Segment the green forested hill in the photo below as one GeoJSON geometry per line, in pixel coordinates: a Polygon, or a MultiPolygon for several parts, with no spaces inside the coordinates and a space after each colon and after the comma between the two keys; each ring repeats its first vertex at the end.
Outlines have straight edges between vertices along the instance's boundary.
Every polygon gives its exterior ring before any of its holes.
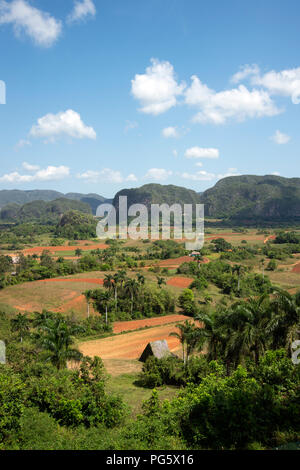
{"type": "Polygon", "coordinates": [[[191,203],[195,204],[200,202],[200,198],[199,194],[192,190],[172,185],[148,184],[138,188],[128,189],[124,189],[117,193],[114,199],[113,203],[116,208],[118,208],[119,196],[127,196],[128,206],[138,203],[146,205],[149,208],[151,204],[160,204],[165,203],[171,205],[176,203],[185,204],[191,203]]]}
{"type": "Polygon", "coordinates": [[[92,213],[91,207],[87,204],[80,201],[76,201],[64,198],[60,198],[53,201],[47,202],[39,200],[28,203],[21,206],[14,204],[10,204],[2,208],[0,215],[0,219],[17,222],[22,222],[38,220],[42,222],[45,221],[58,221],[61,215],[71,210],[73,210],[88,214],[92,213]]]}
{"type": "Polygon", "coordinates": [[[212,188],[206,191],[200,196],[201,202],[205,204],[205,211],[208,216],[224,218],[228,218],[239,221],[272,220],[300,220],[300,178],[286,178],[272,175],[260,176],[244,175],[246,176],[233,176],[221,180],[212,188]]]}
{"type": "Polygon", "coordinates": [[[97,194],[93,194],[69,193],[65,195],[60,192],[49,190],[30,190],[26,191],[18,190],[0,190],[0,208],[1,208],[10,204],[14,204],[23,205],[35,201],[43,201],[47,202],[56,200],[60,198],[70,199],[76,201],[80,201],[89,204],[94,214],[99,204],[100,204],[106,200],[104,197],[97,194]]]}

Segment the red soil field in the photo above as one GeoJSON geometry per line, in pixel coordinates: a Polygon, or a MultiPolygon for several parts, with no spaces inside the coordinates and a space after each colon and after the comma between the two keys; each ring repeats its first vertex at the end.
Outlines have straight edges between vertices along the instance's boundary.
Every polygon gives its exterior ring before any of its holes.
{"type": "Polygon", "coordinates": [[[193,279],[182,277],[175,277],[168,280],[167,285],[168,285],[181,288],[188,288],[191,284],[193,281],[193,279]]]}
{"type": "Polygon", "coordinates": [[[78,308],[86,304],[86,299],[84,295],[80,295],[74,299],[64,304],[59,308],[53,311],[60,313],[66,312],[74,308],[78,308]]]}
{"type": "Polygon", "coordinates": [[[151,328],[150,330],[134,331],[134,332],[98,340],[88,341],[80,344],[79,350],[85,355],[91,357],[98,356],[104,359],[110,359],[114,358],[121,359],[138,359],[149,342],[167,339],[170,351],[175,351],[180,349],[180,344],[178,338],[170,337],[170,333],[176,331],[175,325],[168,325],[151,328]]]}
{"type": "Polygon", "coordinates": [[[292,272],[296,273],[300,273],[300,263],[297,263],[294,267],[292,271],[292,272]]]}
{"type": "Polygon", "coordinates": [[[113,330],[115,334],[116,334],[128,331],[132,331],[137,330],[142,328],[158,326],[173,323],[181,322],[186,320],[190,320],[190,318],[183,315],[175,314],[161,317],[157,317],[145,319],[129,321],[115,322],[113,330]]]}
{"type": "Polygon", "coordinates": [[[83,245],[77,246],[79,245],[73,246],[52,246],[38,247],[28,248],[24,250],[23,249],[23,254],[26,255],[40,254],[45,250],[50,252],[51,253],[61,252],[74,251],[78,248],[79,248],[83,251],[93,250],[100,249],[106,249],[109,247],[105,244],[91,244],[87,246],[83,245]]]}
{"type": "Polygon", "coordinates": [[[275,240],[276,238],[276,236],[274,235],[270,235],[272,236],[268,236],[264,241],[264,245],[265,244],[270,240],[275,240]]]}

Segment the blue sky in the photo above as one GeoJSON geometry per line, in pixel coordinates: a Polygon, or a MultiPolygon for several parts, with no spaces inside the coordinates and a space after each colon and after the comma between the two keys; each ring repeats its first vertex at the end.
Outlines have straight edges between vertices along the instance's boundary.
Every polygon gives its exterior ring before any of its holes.
{"type": "Polygon", "coordinates": [[[0,189],[55,189],[65,192],[95,192],[111,198],[120,188],[138,186],[151,182],[180,185],[200,191],[212,186],[222,177],[231,174],[278,174],[288,177],[299,176],[300,59],[299,0],[209,0],[31,0],[0,0],[0,79],[6,83],[6,104],[0,105],[0,189]]]}

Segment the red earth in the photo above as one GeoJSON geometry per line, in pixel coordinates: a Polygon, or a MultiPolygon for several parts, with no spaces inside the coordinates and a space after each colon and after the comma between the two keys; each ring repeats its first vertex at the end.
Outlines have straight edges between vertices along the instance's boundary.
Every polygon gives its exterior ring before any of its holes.
{"type": "Polygon", "coordinates": [[[193,281],[194,280],[189,278],[183,277],[174,277],[167,281],[167,285],[168,285],[181,288],[188,288],[191,284],[193,281]]]}
{"type": "Polygon", "coordinates": [[[145,319],[129,321],[125,321],[115,322],[113,330],[115,334],[121,333],[127,331],[132,331],[137,330],[142,328],[151,327],[169,324],[173,323],[182,322],[186,320],[190,320],[190,318],[186,316],[178,314],[173,314],[175,315],[170,315],[161,317],[157,317],[145,319]]]}
{"type": "Polygon", "coordinates": [[[63,252],[74,251],[79,248],[83,251],[93,250],[100,249],[107,249],[109,245],[103,244],[92,244],[85,246],[86,245],[66,246],[50,246],[38,247],[28,248],[22,251],[24,255],[42,254],[43,251],[49,251],[50,253],[63,252]]]}
{"type": "Polygon", "coordinates": [[[296,273],[300,273],[300,263],[299,263],[295,265],[292,271],[292,272],[296,273]]]}

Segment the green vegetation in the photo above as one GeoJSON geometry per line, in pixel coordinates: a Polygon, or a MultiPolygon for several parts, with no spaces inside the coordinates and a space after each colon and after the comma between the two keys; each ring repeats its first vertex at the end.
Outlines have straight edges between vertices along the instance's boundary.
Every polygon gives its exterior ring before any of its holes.
{"type": "Polygon", "coordinates": [[[299,223],[300,219],[300,178],[294,178],[289,179],[273,175],[263,176],[256,176],[247,175],[228,177],[219,181],[214,187],[204,192],[201,196],[201,201],[206,207],[206,216],[229,219],[236,224],[242,225],[255,224],[262,222],[266,225],[273,222],[282,223],[289,221],[299,223]]]}

